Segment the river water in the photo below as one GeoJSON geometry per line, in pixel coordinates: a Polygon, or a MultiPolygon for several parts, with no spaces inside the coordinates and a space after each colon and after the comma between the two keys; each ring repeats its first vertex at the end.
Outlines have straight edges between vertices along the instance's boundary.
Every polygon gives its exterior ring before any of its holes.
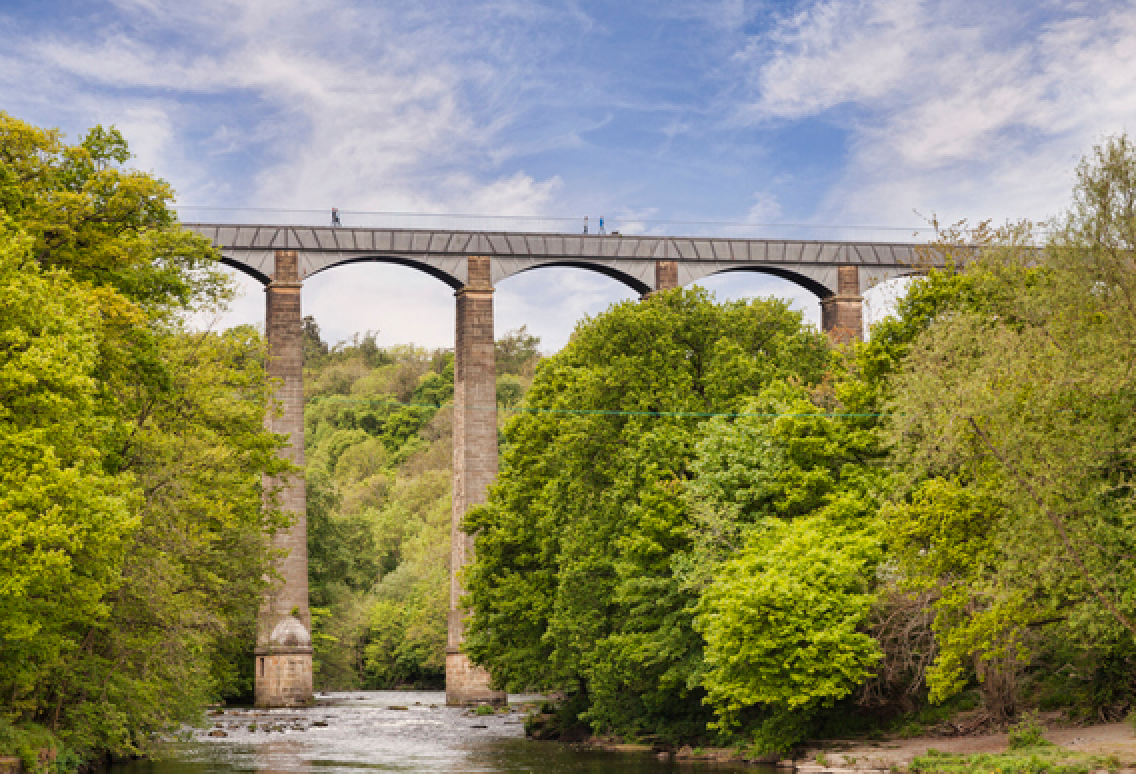
{"type": "MultiPolygon", "coordinates": [[[[660,761],[651,753],[621,753],[579,750],[557,742],[538,742],[525,739],[520,713],[478,716],[467,710],[445,707],[443,692],[384,691],[322,694],[318,706],[301,710],[271,710],[231,709],[209,718],[211,727],[195,731],[193,741],[177,745],[165,759],[134,762],[112,766],[110,774],[371,774],[375,772],[405,772],[583,774],[662,774],[666,772],[755,771],[751,768],[660,761]]],[[[514,705],[532,697],[513,697],[509,701],[514,705]]]]}

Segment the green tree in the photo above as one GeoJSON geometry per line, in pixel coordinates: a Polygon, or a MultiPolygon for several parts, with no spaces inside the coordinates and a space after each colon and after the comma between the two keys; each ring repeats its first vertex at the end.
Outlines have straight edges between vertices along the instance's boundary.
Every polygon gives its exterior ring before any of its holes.
{"type": "Polygon", "coordinates": [[[531,370],[539,359],[540,355],[539,348],[540,338],[529,333],[526,325],[519,328],[509,331],[500,339],[495,342],[495,359],[497,376],[508,374],[519,376],[527,370],[531,370]]]}
{"type": "Polygon", "coordinates": [[[130,476],[106,472],[100,455],[96,373],[100,323],[91,289],[77,284],[59,270],[40,271],[32,256],[33,239],[11,228],[10,221],[0,225],[0,387],[0,446],[5,462],[0,477],[0,626],[5,635],[0,642],[0,684],[11,701],[4,707],[9,719],[39,714],[44,708],[43,682],[78,645],[77,633],[108,616],[107,596],[120,586],[123,557],[138,526],[137,501],[130,476]]]}
{"type": "Polygon", "coordinates": [[[1131,264],[1136,244],[1136,150],[1126,137],[1117,137],[1100,146],[1080,165],[1072,210],[1053,224],[1053,236],[1040,251],[1028,245],[1028,226],[1006,228],[962,272],[989,300],[983,307],[951,305],[917,339],[892,392],[890,437],[909,483],[889,515],[901,525],[911,582],[941,586],[935,625],[942,651],[929,677],[934,698],[943,699],[964,687],[972,668],[985,685],[1001,685],[1001,691],[988,691],[988,709],[1002,715],[1014,712],[1014,674],[1038,651],[1037,631],[1043,626],[1088,648],[1131,645],[1136,629],[1133,501],[1129,482],[1133,465],[1133,394],[1129,369],[1134,353],[1136,278],[1131,264]]]}
{"type": "Polygon", "coordinates": [[[715,419],[704,429],[687,494],[693,518],[691,550],[676,560],[688,586],[700,594],[694,626],[705,638],[705,663],[699,677],[722,728],[753,726],[757,744],[769,752],[782,752],[806,734],[815,711],[849,695],[865,681],[881,654],[868,629],[869,612],[876,601],[876,572],[885,547],[877,517],[880,495],[887,490],[886,454],[874,430],[877,418],[852,412],[834,396],[850,392],[845,382],[811,391],[777,380],[750,402],[740,417],[715,419]]]}
{"type": "Polygon", "coordinates": [[[572,692],[591,726],[632,732],[647,729],[675,734],[705,728],[702,694],[692,680],[701,663],[701,640],[691,626],[697,597],[677,576],[671,557],[690,548],[691,517],[683,494],[707,413],[740,411],[748,398],[777,378],[819,381],[828,362],[827,343],[781,301],[714,303],[703,290],[676,290],[647,300],[616,305],[603,315],[580,324],[565,350],[540,365],[522,413],[506,425],[502,471],[485,507],[471,511],[465,528],[477,535],[477,559],[465,575],[472,611],[466,649],[501,685],[554,687],[572,692]]]}
{"type": "Polygon", "coordinates": [[[0,204],[3,208],[4,306],[6,392],[0,398],[0,441],[7,453],[3,555],[15,579],[37,566],[35,582],[18,581],[0,593],[0,629],[22,635],[0,639],[0,691],[7,720],[44,722],[74,747],[123,753],[140,750],[159,732],[196,718],[203,704],[241,681],[233,660],[250,626],[273,559],[267,539],[284,521],[261,490],[262,475],[287,472],[277,453],[283,440],[263,430],[263,413],[268,402],[262,341],[250,328],[219,335],[189,333],[182,322],[188,313],[223,302],[232,291],[208,242],[179,228],[170,206],[173,193],[165,182],[122,166],[131,156],[119,132],[97,128],[72,147],[55,131],[40,130],[0,113],[0,204]]]}
{"type": "MultiPolygon", "coordinates": [[[[754,530],[741,554],[724,562],[701,598],[696,627],[706,637],[706,667],[701,681],[707,690],[707,700],[727,723],[743,710],[755,706],[803,714],[846,696],[867,679],[881,654],[875,641],[863,628],[874,599],[872,579],[882,554],[882,540],[871,531],[840,528],[824,517],[808,517],[794,521],[770,521],[764,529],[754,530]]],[[[775,746],[762,739],[765,748],[775,746]]]]}

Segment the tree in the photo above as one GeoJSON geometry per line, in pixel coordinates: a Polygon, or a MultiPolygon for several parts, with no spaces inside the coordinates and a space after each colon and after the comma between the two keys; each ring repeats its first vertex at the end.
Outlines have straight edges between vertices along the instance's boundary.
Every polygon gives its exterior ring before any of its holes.
{"type": "Polygon", "coordinates": [[[1130,368],[1136,354],[1136,274],[1132,268],[1136,243],[1136,150],[1126,137],[1116,137],[1095,149],[1079,168],[1072,210],[1053,224],[1054,234],[1040,251],[1027,244],[1028,226],[1008,227],[962,271],[972,285],[984,289],[985,306],[949,305],[917,339],[892,392],[890,436],[908,484],[889,514],[901,527],[907,559],[905,567],[913,582],[940,588],[935,625],[942,651],[929,676],[934,698],[945,698],[965,686],[971,661],[985,686],[1002,685],[999,691],[988,691],[988,708],[998,716],[1014,712],[1014,674],[1039,650],[1038,629],[1048,626],[1091,649],[1132,643],[1136,629],[1136,567],[1133,563],[1134,503],[1130,486],[1136,430],[1130,368]]]}
{"type": "Polygon", "coordinates": [[[777,300],[716,304],[703,290],[675,290],[641,302],[626,302],[580,324],[566,349],[541,363],[521,414],[506,426],[502,470],[485,506],[470,512],[465,528],[476,535],[476,560],[465,576],[472,610],[465,649],[504,686],[559,688],[573,693],[582,718],[596,728],[698,734],[708,719],[694,680],[701,661],[701,640],[691,625],[697,598],[675,571],[672,557],[690,548],[691,517],[684,496],[697,443],[711,413],[741,411],[748,397],[777,378],[819,381],[829,359],[822,334],[803,327],[799,315],[777,300]]]}
{"type": "Polygon", "coordinates": [[[151,742],[154,734],[196,719],[203,705],[241,680],[233,660],[247,636],[273,563],[268,539],[285,521],[261,487],[262,476],[288,472],[276,454],[285,440],[265,431],[262,418],[269,401],[263,343],[251,328],[219,335],[188,332],[183,322],[188,313],[223,302],[232,291],[208,242],[177,227],[168,184],[123,166],[131,154],[117,130],[97,128],[72,147],[56,131],[40,130],[0,113],[0,204],[3,208],[3,329],[6,390],[0,397],[0,443],[7,452],[4,488],[3,560],[16,581],[0,592],[0,691],[7,720],[43,722],[79,749],[136,752],[151,742]]]}
{"type": "Polygon", "coordinates": [[[495,357],[496,371],[498,376],[509,374],[516,376],[520,376],[526,368],[532,369],[540,356],[539,348],[540,338],[527,332],[527,326],[522,326],[517,329],[509,331],[500,339],[495,342],[495,357]]]}
{"type": "Polygon", "coordinates": [[[804,737],[815,712],[849,695],[869,677],[882,654],[866,625],[877,594],[876,570],[883,557],[884,541],[876,513],[888,480],[884,451],[874,430],[876,417],[852,414],[835,396],[850,392],[843,381],[810,391],[779,380],[760,392],[737,418],[717,418],[709,423],[698,445],[687,496],[694,519],[692,549],[678,561],[688,586],[700,594],[693,626],[705,639],[705,662],[698,677],[722,729],[749,727],[763,751],[781,753],[804,737]]]}
{"type": "Polygon", "coordinates": [[[63,272],[39,269],[32,258],[33,239],[12,228],[9,220],[0,227],[0,378],[0,451],[5,461],[0,477],[0,623],[4,636],[0,643],[0,683],[13,701],[6,708],[8,716],[39,712],[43,678],[76,647],[75,632],[107,617],[106,597],[121,584],[119,569],[138,523],[131,477],[105,471],[99,450],[96,373],[100,323],[90,289],[74,284],[63,272]]]}

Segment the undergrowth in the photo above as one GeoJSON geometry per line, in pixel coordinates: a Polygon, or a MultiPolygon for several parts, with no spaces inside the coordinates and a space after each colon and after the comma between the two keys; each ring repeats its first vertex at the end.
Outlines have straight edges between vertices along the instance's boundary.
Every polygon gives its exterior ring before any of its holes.
{"type": "Polygon", "coordinates": [[[32,774],[72,774],[84,763],[82,756],[62,743],[50,730],[34,724],[13,725],[7,721],[0,718],[0,756],[14,756],[20,759],[25,772],[32,774]]]}

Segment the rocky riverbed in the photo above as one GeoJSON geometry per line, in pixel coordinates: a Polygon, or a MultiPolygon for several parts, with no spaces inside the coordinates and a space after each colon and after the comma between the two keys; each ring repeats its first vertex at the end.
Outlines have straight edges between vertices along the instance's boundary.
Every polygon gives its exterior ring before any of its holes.
{"type": "MultiPolygon", "coordinates": [[[[521,708],[541,697],[510,696],[510,711],[490,714],[445,706],[442,692],[359,692],[321,695],[315,707],[298,710],[224,709],[207,716],[208,725],[192,732],[192,740],[174,745],[166,759],[134,762],[113,767],[111,774],[370,774],[376,771],[501,774],[526,771],[542,774],[655,774],[690,770],[690,764],[671,759],[661,760],[650,751],[630,752],[591,749],[525,739],[521,708]]],[[[755,771],[741,764],[725,764],[716,770],[755,771]]]]}

